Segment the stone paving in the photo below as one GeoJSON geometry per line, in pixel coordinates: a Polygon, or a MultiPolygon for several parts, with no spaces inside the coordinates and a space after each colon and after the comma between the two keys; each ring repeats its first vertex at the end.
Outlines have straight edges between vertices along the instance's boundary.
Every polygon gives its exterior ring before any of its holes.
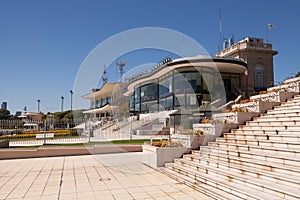
{"type": "Polygon", "coordinates": [[[127,153],[60,157],[37,158],[27,159],[5,160],[0,160],[0,199],[28,199],[32,200],[39,199],[86,199],[90,200],[95,199],[103,200],[108,199],[116,200],[139,199],[178,199],[182,200],[197,199],[205,200],[210,198],[142,164],[142,152],[136,153],[127,153]]]}

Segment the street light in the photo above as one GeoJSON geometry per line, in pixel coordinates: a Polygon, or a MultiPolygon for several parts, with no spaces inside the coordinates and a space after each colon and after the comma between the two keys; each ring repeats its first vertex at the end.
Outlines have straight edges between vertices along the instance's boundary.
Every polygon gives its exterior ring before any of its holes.
{"type": "Polygon", "coordinates": [[[73,92],[74,91],[70,90],[70,109],[72,112],[72,102],[73,98],[72,100],[73,96],[73,92]]]}
{"type": "Polygon", "coordinates": [[[40,113],[40,101],[41,103],[40,99],[37,100],[38,106],[38,113],[40,113]]]}
{"type": "Polygon", "coordinates": [[[61,96],[61,112],[63,112],[63,108],[64,98],[65,97],[61,96]]]}

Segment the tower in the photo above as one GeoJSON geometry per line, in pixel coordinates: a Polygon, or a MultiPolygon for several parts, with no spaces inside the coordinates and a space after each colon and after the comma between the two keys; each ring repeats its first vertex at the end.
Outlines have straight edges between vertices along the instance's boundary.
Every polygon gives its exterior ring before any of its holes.
{"type": "Polygon", "coordinates": [[[122,77],[124,69],[124,66],[127,64],[125,63],[127,62],[123,61],[118,62],[117,60],[116,65],[119,66],[120,80],[121,84],[122,82],[122,77]]]}
{"type": "Polygon", "coordinates": [[[244,60],[247,64],[248,69],[247,72],[241,81],[241,88],[239,88],[247,94],[245,95],[250,95],[255,92],[267,89],[266,88],[274,85],[273,56],[278,54],[278,52],[272,49],[272,44],[268,43],[264,43],[263,38],[255,38],[249,37],[240,41],[217,53],[216,56],[225,57],[229,57],[238,58],[244,60]]]}
{"type": "Polygon", "coordinates": [[[104,70],[102,76],[102,80],[104,86],[108,81],[106,73],[106,65],[104,65],[104,70]]]}

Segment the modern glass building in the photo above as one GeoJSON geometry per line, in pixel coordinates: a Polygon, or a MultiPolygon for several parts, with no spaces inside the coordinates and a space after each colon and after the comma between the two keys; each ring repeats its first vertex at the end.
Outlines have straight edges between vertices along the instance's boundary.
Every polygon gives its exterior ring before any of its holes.
{"type": "Polygon", "coordinates": [[[241,93],[241,89],[245,83],[245,76],[244,74],[247,70],[247,64],[241,60],[232,58],[210,57],[197,56],[195,57],[183,58],[174,60],[168,59],[164,62],[156,66],[149,72],[137,75],[131,78],[128,83],[128,89],[125,95],[129,97],[129,104],[130,112],[135,113],[140,113],[151,112],[159,110],[177,109],[181,108],[190,109],[198,108],[205,103],[208,103],[218,99],[222,99],[225,102],[233,99],[241,93]]]}

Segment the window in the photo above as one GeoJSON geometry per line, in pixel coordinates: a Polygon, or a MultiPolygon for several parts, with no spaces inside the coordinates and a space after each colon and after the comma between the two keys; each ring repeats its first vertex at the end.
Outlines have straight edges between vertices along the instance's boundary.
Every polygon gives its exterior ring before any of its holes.
{"type": "Polygon", "coordinates": [[[265,87],[264,69],[263,67],[259,66],[255,66],[254,69],[254,85],[255,89],[264,89],[265,87]]]}
{"type": "Polygon", "coordinates": [[[173,86],[172,82],[173,82],[172,76],[169,77],[159,82],[159,97],[162,98],[170,95],[173,91],[173,86]]]}

